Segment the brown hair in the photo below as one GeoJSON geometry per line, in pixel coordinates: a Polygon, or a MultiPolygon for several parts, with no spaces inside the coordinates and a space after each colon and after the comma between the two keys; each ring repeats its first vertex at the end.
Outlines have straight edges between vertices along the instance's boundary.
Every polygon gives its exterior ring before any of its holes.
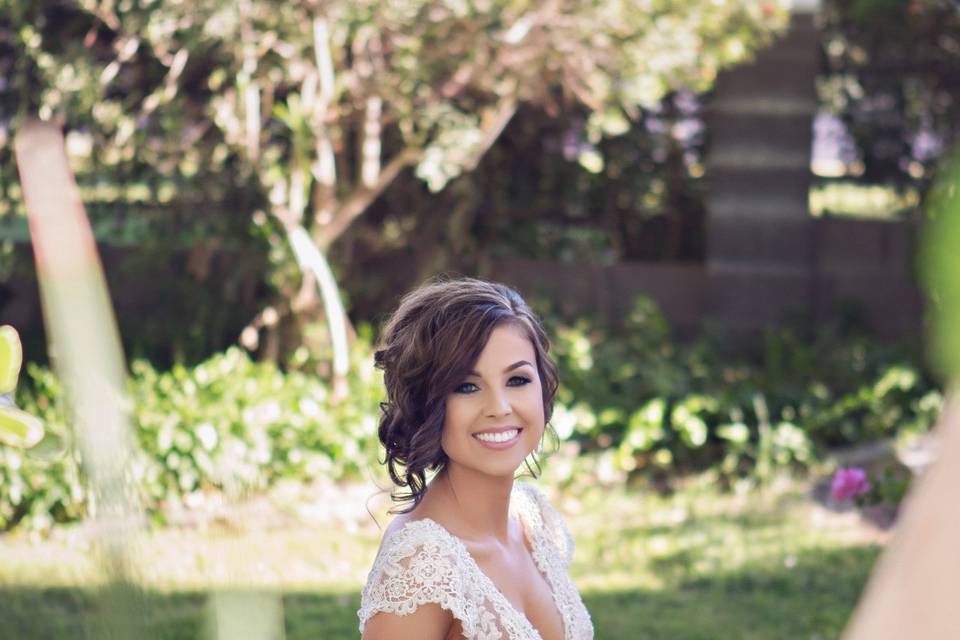
{"type": "Polygon", "coordinates": [[[418,505],[426,489],[425,471],[440,471],[448,459],[441,447],[441,434],[445,418],[445,398],[460,384],[474,366],[494,328],[505,323],[513,323],[525,330],[533,346],[542,389],[545,421],[550,421],[558,383],[557,367],[548,355],[549,341],[540,322],[517,292],[502,284],[471,278],[448,279],[441,277],[428,282],[403,297],[398,308],[384,325],[374,364],[383,370],[388,401],[381,403],[382,414],[377,433],[387,453],[384,460],[393,483],[409,491],[391,496],[395,502],[413,502],[399,513],[409,512],[418,505]]]}

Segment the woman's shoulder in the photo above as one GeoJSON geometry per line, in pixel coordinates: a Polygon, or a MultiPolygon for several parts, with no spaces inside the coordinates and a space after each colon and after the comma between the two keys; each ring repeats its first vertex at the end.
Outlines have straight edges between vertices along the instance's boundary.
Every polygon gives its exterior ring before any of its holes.
{"type": "Polygon", "coordinates": [[[409,513],[402,513],[392,519],[384,531],[382,538],[382,542],[386,541],[394,535],[400,530],[404,528],[407,524],[421,520],[421,518],[412,518],[409,513]]]}
{"type": "Polygon", "coordinates": [[[528,533],[537,538],[540,543],[548,545],[560,558],[564,565],[568,565],[572,558],[574,550],[574,541],[571,533],[564,519],[548,498],[545,492],[533,484],[517,481],[514,486],[517,493],[515,501],[522,518],[527,526],[528,533]]]}
{"type": "Polygon", "coordinates": [[[413,510],[396,515],[387,526],[382,537],[381,548],[387,545],[389,541],[397,539],[408,541],[412,539],[429,538],[435,538],[450,543],[451,539],[449,523],[446,522],[441,513],[422,503],[413,510]]]}
{"type": "Polygon", "coordinates": [[[361,632],[368,621],[382,611],[394,625],[417,624],[425,615],[429,624],[439,616],[446,620],[452,616],[463,618],[469,616],[469,607],[463,598],[465,566],[461,551],[448,533],[430,518],[414,518],[397,516],[387,527],[378,553],[361,594],[361,607],[358,612],[361,632]],[[424,613],[418,613],[416,618],[400,621],[393,618],[409,616],[423,609],[424,613]],[[423,605],[439,605],[424,609],[423,605]]]}
{"type": "Polygon", "coordinates": [[[545,492],[535,485],[518,480],[514,484],[514,490],[511,500],[515,509],[523,515],[525,520],[534,519],[537,524],[546,524],[546,520],[552,520],[560,516],[551,503],[545,492]]]}
{"type": "Polygon", "coordinates": [[[544,501],[548,502],[548,498],[542,489],[531,483],[520,480],[515,480],[513,485],[514,489],[514,493],[512,497],[515,499],[517,495],[530,498],[539,502],[544,501]]]}
{"type": "Polygon", "coordinates": [[[451,556],[455,555],[456,547],[456,541],[450,533],[434,519],[427,517],[406,517],[402,515],[393,519],[385,530],[382,538],[377,560],[383,558],[394,561],[404,557],[416,557],[426,552],[442,552],[451,556]]]}

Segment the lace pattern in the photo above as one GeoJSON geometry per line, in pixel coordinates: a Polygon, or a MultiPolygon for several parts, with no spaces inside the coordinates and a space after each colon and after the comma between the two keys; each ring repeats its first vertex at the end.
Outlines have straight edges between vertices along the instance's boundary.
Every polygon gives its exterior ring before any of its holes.
{"type": "MultiPolygon", "coordinates": [[[[361,607],[358,612],[361,634],[367,620],[380,611],[403,615],[411,614],[423,603],[437,603],[459,620],[467,640],[543,640],[529,621],[496,587],[480,569],[462,542],[433,520],[423,519],[408,523],[384,540],[361,596],[361,607]]],[[[562,519],[539,490],[519,481],[514,487],[511,498],[511,510],[520,517],[535,563],[546,580],[563,621],[565,640],[589,640],[593,638],[593,627],[588,613],[567,572],[574,548],[573,538],[562,519]]]]}

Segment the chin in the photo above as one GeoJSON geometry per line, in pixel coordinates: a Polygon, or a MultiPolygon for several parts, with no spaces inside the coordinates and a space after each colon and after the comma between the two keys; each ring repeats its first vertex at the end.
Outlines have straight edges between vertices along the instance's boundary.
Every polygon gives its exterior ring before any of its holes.
{"type": "Polygon", "coordinates": [[[502,461],[496,464],[488,463],[484,464],[483,462],[474,460],[467,463],[451,459],[447,463],[478,474],[498,478],[507,477],[512,478],[516,472],[523,464],[523,458],[518,462],[513,460],[509,461],[502,461]]]}
{"type": "Polygon", "coordinates": [[[500,477],[500,476],[513,478],[518,470],[523,467],[523,462],[524,458],[522,458],[518,461],[507,465],[498,465],[490,470],[489,475],[500,477]]]}

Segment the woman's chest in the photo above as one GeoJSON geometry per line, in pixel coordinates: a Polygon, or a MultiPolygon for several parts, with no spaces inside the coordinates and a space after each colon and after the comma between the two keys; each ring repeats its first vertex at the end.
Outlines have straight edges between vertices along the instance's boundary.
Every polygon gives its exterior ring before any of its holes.
{"type": "Polygon", "coordinates": [[[524,616],[540,634],[543,640],[564,640],[563,620],[556,606],[550,585],[538,568],[526,546],[509,554],[487,554],[479,553],[475,558],[479,568],[516,610],[524,616]]]}

